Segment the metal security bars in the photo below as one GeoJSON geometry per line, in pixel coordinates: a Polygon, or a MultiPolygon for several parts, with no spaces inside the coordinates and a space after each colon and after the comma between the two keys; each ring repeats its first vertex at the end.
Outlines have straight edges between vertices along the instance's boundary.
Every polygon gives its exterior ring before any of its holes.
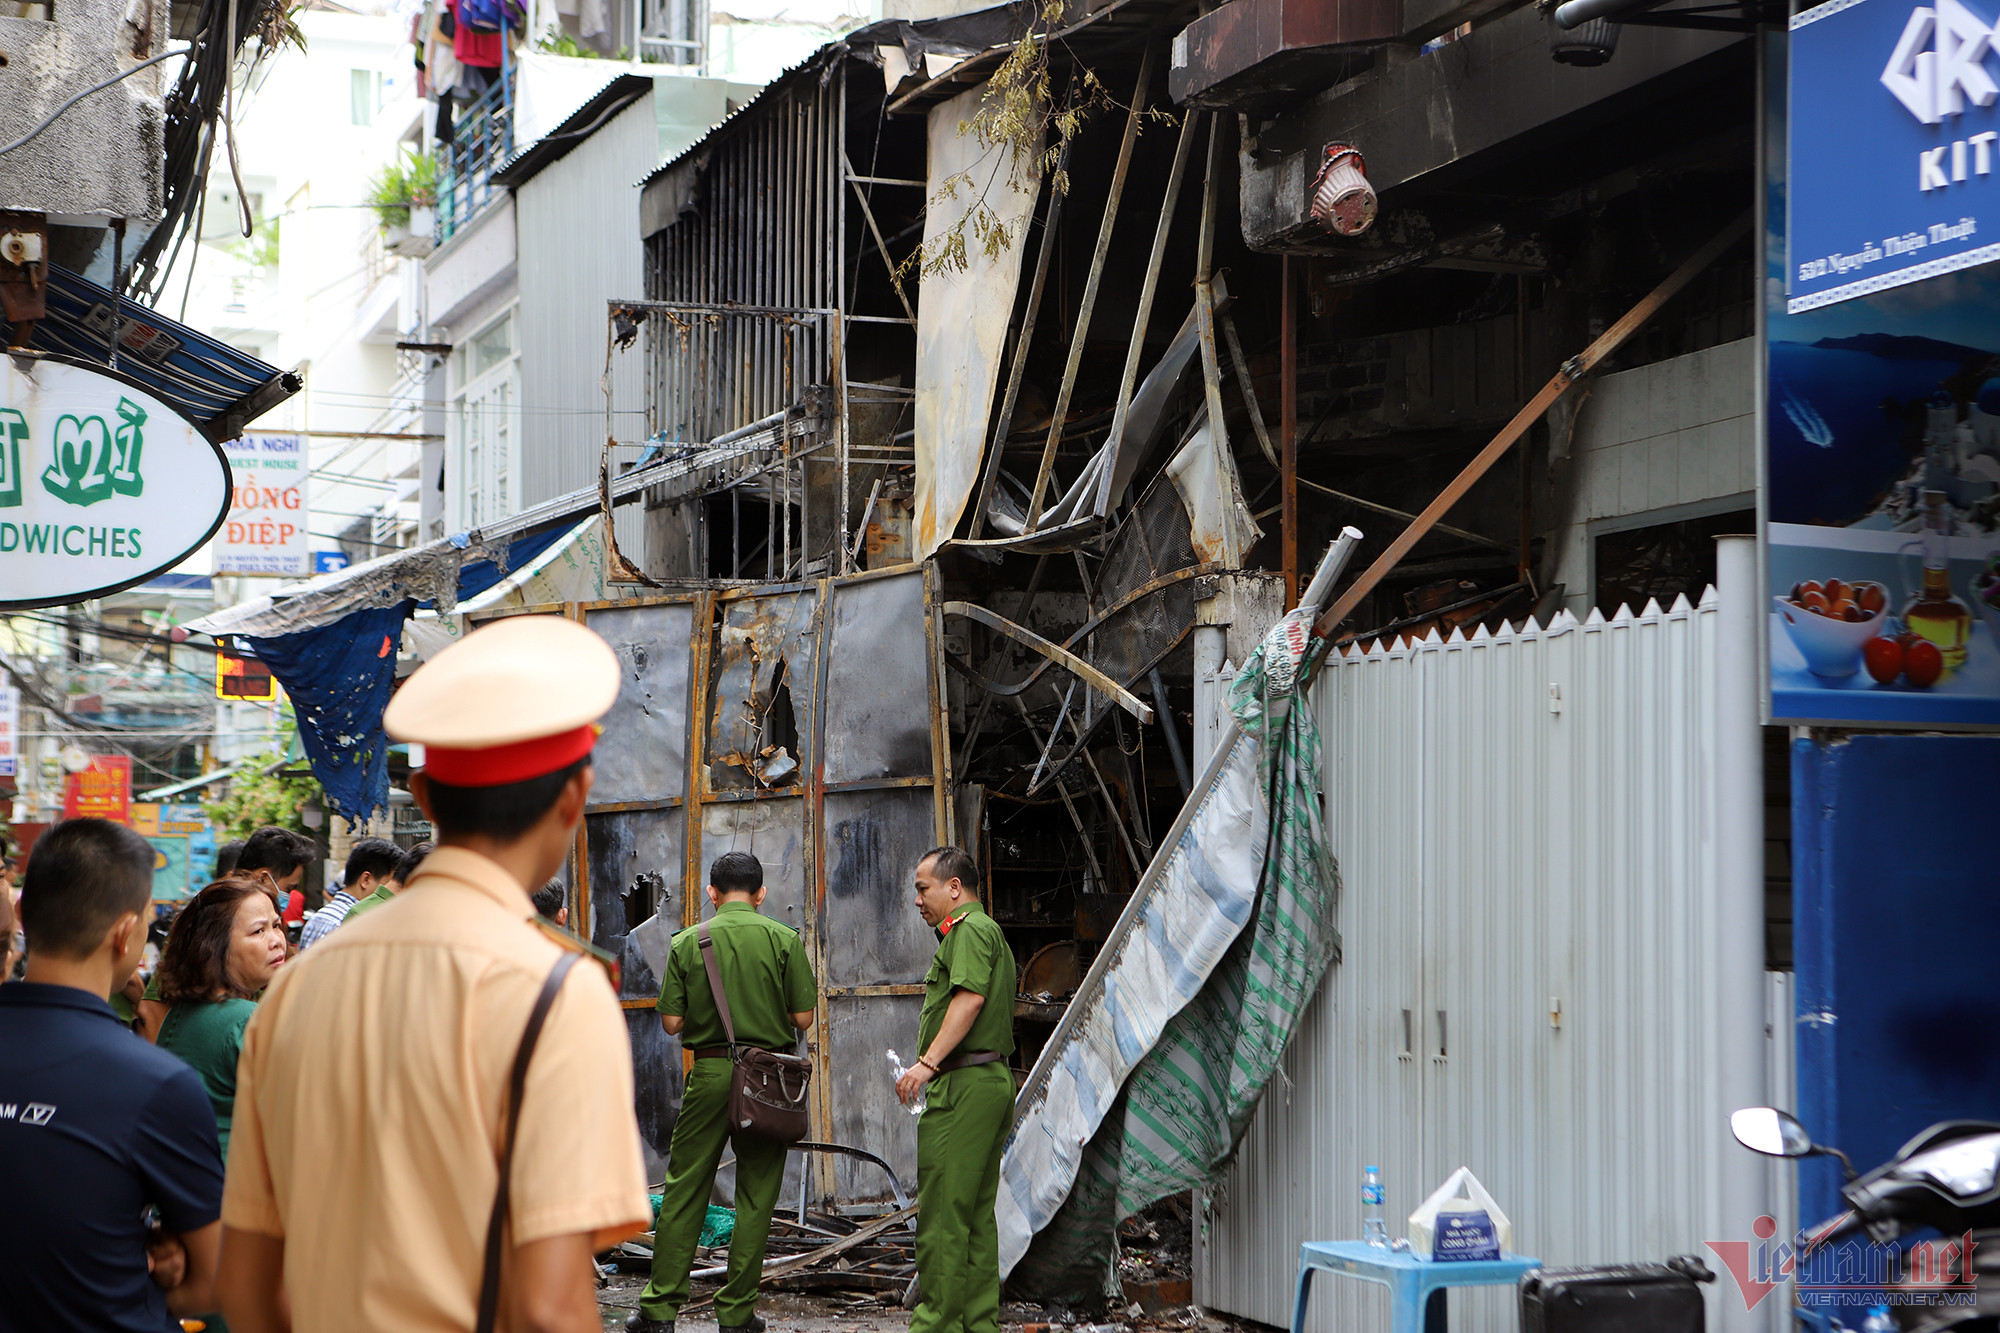
{"type": "Polygon", "coordinates": [[[506,191],[492,182],[493,172],[513,156],[514,70],[510,68],[458,115],[450,142],[439,145],[435,240],[440,245],[449,239],[491,201],[506,191]]]}

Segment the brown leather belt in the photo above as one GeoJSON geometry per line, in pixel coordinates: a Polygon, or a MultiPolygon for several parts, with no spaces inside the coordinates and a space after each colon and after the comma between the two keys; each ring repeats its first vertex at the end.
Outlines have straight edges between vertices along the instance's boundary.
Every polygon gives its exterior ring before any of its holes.
{"type": "Polygon", "coordinates": [[[704,1048],[697,1048],[693,1050],[693,1057],[697,1060],[701,1059],[720,1058],[726,1059],[731,1058],[730,1048],[726,1046],[712,1046],[704,1048]]]}
{"type": "Polygon", "coordinates": [[[939,1074],[947,1073],[962,1069],[1004,1061],[1007,1057],[1005,1053],[990,1051],[983,1052],[964,1052],[956,1053],[939,1062],[936,1067],[939,1074]]]}

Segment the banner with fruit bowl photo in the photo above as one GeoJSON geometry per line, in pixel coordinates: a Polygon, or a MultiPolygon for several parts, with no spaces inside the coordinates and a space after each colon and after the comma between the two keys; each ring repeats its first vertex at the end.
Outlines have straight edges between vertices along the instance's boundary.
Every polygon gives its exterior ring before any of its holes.
{"type": "MultiPolygon", "coordinates": [[[[1801,145],[1814,152],[1852,132],[1851,116],[1788,116],[1783,44],[1774,44],[1765,88],[1766,162],[1763,448],[1760,491],[1766,599],[1769,720],[1773,723],[2000,730],[2000,261],[1912,280],[1854,286],[1853,296],[1790,314],[1799,276],[1786,263],[1786,226],[1801,226],[1803,209],[1817,226],[1870,190],[1818,191],[1797,174],[1801,145]]],[[[1792,77],[1812,80],[1813,51],[1794,47],[1792,77]]]]}
{"type": "Polygon", "coordinates": [[[2000,725],[2000,537],[1982,534],[1926,539],[1908,532],[1810,527],[1773,523],[1768,528],[1767,558],[1770,582],[1770,673],[1774,722],[1867,723],[1948,728],[2000,725]]]}

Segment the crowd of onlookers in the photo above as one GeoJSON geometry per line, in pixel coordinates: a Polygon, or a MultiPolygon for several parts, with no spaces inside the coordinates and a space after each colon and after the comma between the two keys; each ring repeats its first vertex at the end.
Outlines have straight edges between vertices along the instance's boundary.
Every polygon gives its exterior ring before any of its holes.
{"type": "Polygon", "coordinates": [[[303,912],[302,879],[319,848],[302,834],[270,826],[219,850],[214,880],[170,914],[155,914],[152,846],[127,827],[96,819],[72,819],[44,832],[24,866],[0,868],[0,1078],[0,1247],[15,1275],[0,1283],[0,1333],[61,1328],[174,1329],[179,1316],[208,1314],[207,1328],[221,1328],[211,1312],[223,1179],[244,1031],[259,997],[289,959],[394,896],[431,850],[369,837],[352,844],[341,884],[310,917],[303,912]]]}

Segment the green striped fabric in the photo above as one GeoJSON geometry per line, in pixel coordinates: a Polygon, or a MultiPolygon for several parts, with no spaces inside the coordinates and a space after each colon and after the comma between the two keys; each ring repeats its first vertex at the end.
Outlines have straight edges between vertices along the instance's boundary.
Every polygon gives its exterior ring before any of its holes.
{"type": "Polygon", "coordinates": [[[1298,672],[1298,693],[1280,693],[1284,670],[1266,671],[1266,654],[1283,651],[1276,631],[1253,654],[1231,686],[1228,704],[1244,733],[1257,742],[1267,804],[1276,810],[1253,915],[1203,989],[1169,1022],[1159,1041],[1137,1065],[1084,1153],[1071,1194],[1010,1275],[1008,1291],[1017,1298],[1089,1305],[1117,1294],[1115,1224],[1163,1197],[1216,1182],[1240,1140],[1303,1012],[1340,949],[1334,916],[1340,882],[1321,819],[1320,738],[1309,701],[1302,694],[1311,666],[1298,672]]]}

